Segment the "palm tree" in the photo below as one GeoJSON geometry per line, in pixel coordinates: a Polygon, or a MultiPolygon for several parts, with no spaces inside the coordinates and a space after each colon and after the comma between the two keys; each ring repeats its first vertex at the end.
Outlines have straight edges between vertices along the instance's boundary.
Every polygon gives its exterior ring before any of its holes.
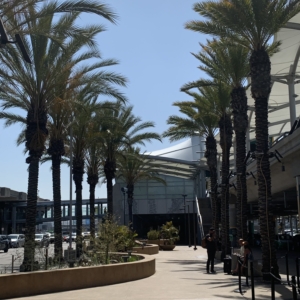
{"type": "Polygon", "coordinates": [[[103,164],[101,157],[101,147],[99,147],[98,143],[92,143],[88,148],[86,152],[86,165],[87,181],[90,187],[90,194],[89,198],[90,208],[90,235],[91,237],[90,244],[93,245],[95,238],[95,193],[96,185],[98,184],[100,176],[99,174],[101,173],[103,164]]]}
{"type": "MultiPolygon", "coordinates": [[[[49,32],[38,25],[38,19],[51,17],[60,13],[67,13],[74,14],[75,12],[80,13],[93,13],[113,23],[116,23],[117,16],[108,5],[94,1],[88,0],[66,1],[60,2],[53,0],[47,2],[39,0],[20,0],[16,1],[5,1],[0,3],[1,18],[2,18],[8,34],[11,35],[17,32],[24,34],[35,34],[42,35],[49,38],[50,37],[55,39],[55,35],[58,33],[66,34],[66,28],[59,26],[53,26],[53,31],[49,32]]],[[[68,35],[79,34],[84,34],[80,27],[76,26],[68,27],[68,35]]],[[[104,30],[103,26],[101,30],[104,30]]]]}
{"type": "MultiPolygon", "coordinates": [[[[49,105],[55,97],[54,93],[53,78],[56,70],[52,63],[56,59],[50,56],[54,47],[58,47],[57,43],[51,43],[45,35],[31,35],[25,42],[26,47],[33,61],[32,65],[25,64],[19,56],[19,53],[15,47],[10,47],[8,51],[4,51],[0,52],[2,63],[0,68],[1,86],[6,87],[0,91],[0,96],[3,101],[2,108],[5,109],[17,107],[23,109],[27,112],[25,136],[26,141],[25,145],[29,155],[26,160],[29,165],[29,172],[26,217],[26,228],[24,258],[24,268],[26,271],[31,270],[34,260],[34,239],[36,220],[36,210],[38,183],[39,165],[40,159],[44,151],[48,130],[46,126],[47,122],[47,116],[49,105]]],[[[31,6],[26,15],[31,20],[26,23],[28,27],[40,27],[46,32],[52,32],[53,26],[53,14],[45,18],[40,18],[37,23],[34,17],[38,12],[31,6]]],[[[94,4],[84,2],[80,0],[81,6],[76,2],[74,7],[70,4],[61,7],[61,13],[63,10],[76,12],[76,10],[89,12],[94,4]]],[[[12,113],[1,113],[1,118],[11,119],[7,124],[12,124],[18,121],[24,121],[24,118],[20,118],[12,113]]],[[[58,40],[66,36],[71,35],[72,30],[76,30],[76,28],[68,28],[64,35],[60,34],[57,35],[58,40]]],[[[97,31],[97,26],[94,26],[92,30],[97,31]]],[[[12,25],[15,20],[9,20],[12,25]]],[[[98,32],[102,31],[101,25],[98,32]]],[[[66,19],[63,14],[62,19],[66,19]]]]}
{"type": "Polygon", "coordinates": [[[221,220],[222,226],[221,230],[222,240],[222,255],[230,254],[229,229],[229,189],[230,149],[232,145],[232,130],[231,113],[229,109],[230,97],[230,88],[228,85],[221,82],[216,82],[215,84],[197,88],[200,94],[193,92],[186,92],[194,98],[200,97],[199,101],[205,99],[211,103],[211,113],[218,117],[218,121],[220,140],[220,145],[222,149],[221,183],[221,220]]]}
{"type": "Polygon", "coordinates": [[[152,139],[161,140],[160,135],[153,132],[142,132],[144,130],[154,126],[154,122],[141,122],[140,117],[135,117],[132,113],[133,107],[129,106],[127,107],[120,105],[118,109],[112,109],[104,110],[102,113],[101,137],[103,148],[104,171],[107,185],[107,203],[108,207],[107,212],[110,217],[113,215],[113,186],[112,182],[116,174],[117,158],[124,150],[127,146],[141,145],[145,145],[145,142],[150,142],[152,139]]]}
{"type": "Polygon", "coordinates": [[[273,266],[273,273],[279,276],[279,271],[276,257],[275,242],[275,229],[270,205],[272,197],[271,194],[271,182],[269,158],[268,113],[268,100],[271,89],[271,65],[268,53],[268,48],[277,49],[281,42],[274,42],[269,46],[268,44],[272,38],[289,20],[300,12],[300,1],[278,0],[223,0],[218,2],[210,1],[199,2],[194,5],[194,10],[207,19],[203,21],[191,21],[186,24],[186,28],[199,32],[205,33],[220,37],[225,37],[234,42],[242,46],[249,48],[251,55],[249,61],[250,65],[251,85],[251,94],[255,101],[256,150],[255,155],[257,162],[257,172],[260,232],[262,240],[262,254],[263,272],[268,273],[273,266]]]}
{"type": "MultiPolygon", "coordinates": [[[[49,57],[54,60],[50,62],[55,71],[51,75],[55,77],[51,79],[53,82],[53,93],[56,95],[49,105],[48,114],[48,122],[47,127],[49,130],[49,139],[47,153],[49,156],[44,157],[41,161],[47,161],[51,157],[52,165],[53,191],[54,209],[54,231],[55,237],[54,242],[56,258],[62,257],[62,241],[61,218],[61,187],[60,168],[62,156],[65,156],[65,140],[70,124],[70,112],[72,112],[72,107],[74,95],[79,87],[89,83],[91,80],[95,80],[95,75],[91,76],[90,73],[98,69],[102,65],[106,65],[102,62],[77,67],[77,66],[91,58],[99,59],[99,53],[94,48],[77,55],[82,48],[86,46],[86,39],[81,39],[81,36],[76,36],[64,42],[65,46],[63,51],[52,42],[50,48],[49,57]]],[[[75,14],[71,17],[60,19],[62,27],[67,23],[70,28],[77,18],[75,14]]],[[[99,30],[94,31],[87,27],[91,41],[99,30]]]]}
{"type": "Polygon", "coordinates": [[[140,148],[129,147],[125,149],[124,153],[121,153],[117,160],[117,168],[116,179],[122,179],[125,181],[127,189],[127,195],[129,218],[129,224],[133,223],[133,218],[132,209],[134,194],[134,187],[137,182],[144,180],[151,180],[159,182],[166,185],[166,182],[159,176],[158,172],[159,166],[152,163],[151,164],[151,160],[140,154],[140,148]]]}
{"type": "MultiPolygon", "coordinates": [[[[213,103],[197,94],[194,98],[194,101],[185,101],[172,103],[173,105],[179,107],[180,112],[184,114],[186,117],[181,117],[173,115],[168,118],[167,123],[172,126],[163,133],[163,137],[169,137],[171,142],[185,138],[197,135],[206,137],[206,146],[205,155],[210,173],[210,184],[211,188],[210,195],[212,202],[212,226],[219,229],[220,217],[220,204],[217,195],[217,189],[218,185],[217,178],[217,142],[215,137],[217,133],[218,117],[214,114],[212,114],[214,107],[213,103]]],[[[217,239],[219,232],[217,229],[217,239]]]]}
{"type": "MultiPolygon", "coordinates": [[[[246,86],[244,86],[247,77],[250,71],[249,64],[249,50],[236,44],[227,42],[223,40],[215,40],[208,41],[207,45],[200,44],[203,50],[197,54],[192,54],[203,64],[198,67],[215,80],[219,80],[231,86],[231,105],[233,117],[233,123],[236,141],[236,152],[237,198],[236,205],[237,235],[245,240],[247,239],[247,195],[246,172],[246,166],[244,162],[246,155],[246,134],[248,127],[247,105],[246,86]]],[[[181,90],[188,90],[195,87],[211,85],[215,83],[210,80],[200,80],[185,85],[181,90]]]]}

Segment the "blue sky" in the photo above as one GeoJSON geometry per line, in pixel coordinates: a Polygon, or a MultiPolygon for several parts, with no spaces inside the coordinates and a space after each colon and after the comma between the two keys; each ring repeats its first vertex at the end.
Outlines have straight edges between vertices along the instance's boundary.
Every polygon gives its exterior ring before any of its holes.
{"type": "MultiPolygon", "coordinates": [[[[188,0],[111,0],[107,2],[119,17],[116,25],[111,24],[99,17],[84,14],[81,18],[82,23],[90,23],[99,22],[106,26],[107,30],[98,36],[98,43],[103,58],[114,58],[120,61],[119,65],[109,69],[120,73],[129,79],[128,87],[122,90],[129,99],[129,104],[134,106],[133,113],[144,121],[155,121],[155,131],[161,133],[168,128],[166,121],[170,115],[178,114],[178,109],[172,106],[172,102],[187,100],[187,96],[180,91],[180,87],[187,82],[197,79],[203,75],[197,67],[199,63],[190,53],[200,51],[199,42],[205,42],[207,36],[184,29],[184,24],[188,21],[201,18],[191,8],[196,1],[188,0]]],[[[16,125],[4,129],[2,120],[0,122],[0,132],[1,146],[0,150],[1,162],[0,186],[23,192],[27,192],[28,175],[23,146],[17,147],[16,142],[20,127],[16,125]]],[[[50,163],[46,163],[40,166],[39,187],[39,196],[52,200],[52,183],[50,163]]],[[[61,187],[63,200],[69,199],[69,170],[63,165],[62,170],[62,182],[61,187]]],[[[148,143],[143,150],[152,151],[161,149],[177,144],[171,143],[165,138],[162,143],[155,141],[148,143]]],[[[106,197],[106,187],[104,185],[96,187],[96,197],[106,197]]],[[[83,199],[89,199],[89,189],[84,176],[83,191],[83,199]]],[[[73,191],[73,200],[75,196],[73,191]]]]}

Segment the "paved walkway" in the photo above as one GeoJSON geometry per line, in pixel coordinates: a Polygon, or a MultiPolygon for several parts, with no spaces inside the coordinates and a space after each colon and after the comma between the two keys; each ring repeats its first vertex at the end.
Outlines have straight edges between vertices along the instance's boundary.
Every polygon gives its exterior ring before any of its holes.
{"type": "MultiPolygon", "coordinates": [[[[223,263],[217,261],[215,269],[217,274],[205,274],[206,250],[199,246],[196,251],[186,246],[177,246],[173,251],[161,251],[156,256],[156,273],[152,276],[148,278],[132,282],[94,288],[79,290],[22,298],[17,299],[34,299],[61,300],[92,299],[127,300],[135,300],[139,299],[152,300],[196,300],[200,299],[204,300],[231,299],[252,299],[251,288],[243,286],[244,296],[237,292],[238,288],[238,277],[224,274],[223,271],[223,263]]],[[[255,286],[255,299],[264,300],[271,299],[271,294],[270,285],[263,284],[260,279],[256,279],[255,286]]],[[[291,288],[286,285],[276,285],[276,291],[275,298],[287,300],[292,298],[291,288]]],[[[245,283],[245,278],[242,278],[242,282],[245,283]]],[[[281,278],[286,279],[285,274],[281,278]]]]}

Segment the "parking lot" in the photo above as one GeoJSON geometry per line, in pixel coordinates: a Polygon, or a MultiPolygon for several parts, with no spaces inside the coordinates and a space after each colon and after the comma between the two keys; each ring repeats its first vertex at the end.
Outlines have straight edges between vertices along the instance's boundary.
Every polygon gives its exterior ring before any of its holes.
{"type": "MultiPolygon", "coordinates": [[[[19,268],[23,260],[24,250],[23,246],[19,248],[10,248],[7,253],[0,251],[0,274],[10,273],[15,272],[19,272],[19,268]]],[[[37,247],[35,253],[35,260],[40,261],[45,260],[46,250],[45,248],[41,248],[37,247]]],[[[48,257],[53,256],[54,252],[54,244],[50,244],[48,248],[48,257]]],[[[69,244],[65,242],[63,244],[63,248],[64,250],[68,248],[69,244]]],[[[71,247],[75,248],[75,243],[73,243],[71,247]]]]}

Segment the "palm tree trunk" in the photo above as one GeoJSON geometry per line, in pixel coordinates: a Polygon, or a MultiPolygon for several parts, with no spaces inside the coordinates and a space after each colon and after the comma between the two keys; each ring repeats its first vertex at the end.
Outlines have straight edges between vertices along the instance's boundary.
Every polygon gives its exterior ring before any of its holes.
{"type": "Polygon", "coordinates": [[[233,123],[234,129],[236,136],[236,162],[237,184],[237,195],[236,208],[237,228],[237,232],[238,238],[242,238],[247,241],[247,195],[246,172],[246,166],[244,162],[246,155],[246,134],[248,126],[247,105],[247,98],[245,88],[242,87],[234,88],[231,94],[232,99],[231,103],[233,116],[233,123]]]}
{"type": "Polygon", "coordinates": [[[115,179],[116,164],[115,162],[108,159],[107,159],[105,163],[104,170],[106,176],[107,186],[107,210],[108,216],[109,218],[113,216],[113,186],[112,181],[114,177],[115,179]]]}
{"type": "Polygon", "coordinates": [[[82,254],[82,185],[84,170],[84,163],[83,159],[79,158],[75,158],[74,160],[73,158],[73,179],[75,184],[76,192],[75,190],[76,196],[76,254],[79,258],[82,254]]]}
{"type": "Polygon", "coordinates": [[[89,199],[90,205],[90,233],[91,237],[90,241],[90,245],[93,245],[95,240],[95,191],[96,185],[98,182],[99,178],[97,174],[89,174],[88,177],[87,181],[90,186],[90,195],[89,199]]]}
{"type": "Polygon", "coordinates": [[[107,217],[110,218],[113,216],[113,182],[112,184],[113,178],[110,176],[106,176],[107,186],[107,217]]]}
{"type": "Polygon", "coordinates": [[[27,204],[26,213],[26,229],[25,234],[24,257],[24,262],[23,260],[24,271],[32,271],[34,265],[35,243],[35,236],[36,218],[37,208],[38,188],[39,166],[39,157],[35,156],[30,156],[29,170],[28,185],[27,204]]]}
{"type": "Polygon", "coordinates": [[[271,208],[272,197],[271,192],[271,180],[269,158],[268,152],[269,148],[268,121],[268,100],[271,89],[271,66],[268,54],[264,49],[253,51],[250,59],[251,75],[251,89],[252,95],[255,100],[255,109],[256,117],[255,121],[256,135],[256,150],[255,154],[257,165],[258,200],[259,210],[260,231],[262,244],[262,271],[268,273],[273,266],[273,272],[275,276],[279,276],[279,270],[277,262],[275,246],[275,226],[274,217],[271,208]]]}
{"type": "Polygon", "coordinates": [[[212,226],[215,228],[216,232],[216,238],[218,241],[219,237],[219,228],[220,218],[218,213],[219,209],[218,197],[217,192],[217,143],[215,137],[212,135],[208,135],[206,138],[206,147],[205,156],[207,160],[207,164],[209,168],[210,172],[211,191],[210,194],[212,205],[212,226]]]}
{"type": "Polygon", "coordinates": [[[61,214],[61,171],[60,166],[61,162],[60,155],[52,155],[52,173],[53,189],[54,211],[54,248],[55,258],[60,259],[62,258],[62,237],[61,214]]]}
{"type": "Polygon", "coordinates": [[[28,190],[27,197],[26,220],[24,255],[23,267],[24,271],[28,271],[33,270],[34,263],[35,243],[35,232],[37,208],[38,188],[39,166],[39,162],[45,147],[45,141],[48,134],[48,131],[46,127],[47,119],[47,114],[45,108],[41,102],[37,107],[34,102],[28,111],[26,119],[27,125],[25,133],[26,141],[26,147],[29,152],[29,157],[26,158],[26,161],[29,165],[28,190]]]}
{"type": "Polygon", "coordinates": [[[230,253],[229,227],[229,171],[230,165],[229,161],[230,155],[230,149],[232,145],[232,124],[231,120],[230,115],[224,113],[222,117],[219,122],[220,134],[220,143],[222,150],[222,177],[221,188],[222,186],[221,195],[221,215],[222,231],[221,235],[222,235],[221,239],[222,243],[222,252],[223,256],[230,253]]]}
{"type": "Polygon", "coordinates": [[[133,213],[132,211],[133,201],[134,185],[132,184],[128,184],[127,187],[127,192],[128,198],[127,196],[128,206],[129,222],[129,227],[133,229],[133,213]]]}

